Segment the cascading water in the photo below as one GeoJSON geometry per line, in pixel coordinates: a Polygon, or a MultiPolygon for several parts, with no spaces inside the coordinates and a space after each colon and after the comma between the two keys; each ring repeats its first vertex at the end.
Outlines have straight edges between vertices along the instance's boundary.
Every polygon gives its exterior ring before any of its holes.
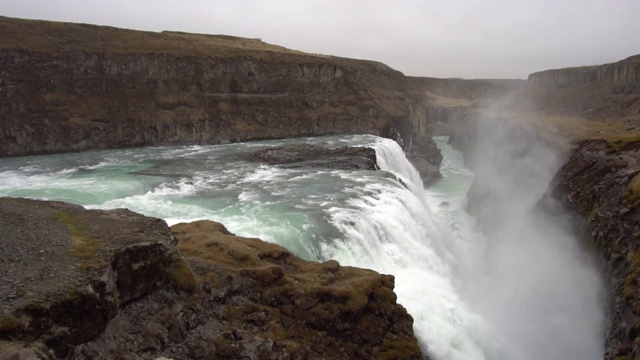
{"type": "Polygon", "coordinates": [[[398,299],[415,319],[414,329],[422,347],[435,360],[531,359],[522,357],[495,325],[485,319],[470,304],[465,282],[481,262],[487,241],[472,231],[473,222],[464,212],[464,196],[472,174],[445,157],[445,180],[426,192],[418,174],[394,141],[366,135],[306,139],[298,139],[217,146],[161,147],[40,156],[0,160],[0,195],[40,198],[78,203],[90,208],[108,208],[125,207],[144,214],[165,219],[170,224],[201,219],[220,221],[238,235],[257,237],[283,245],[303,258],[319,260],[335,259],[343,264],[370,268],[395,276],[398,299]],[[304,167],[289,168],[246,162],[247,155],[269,146],[305,143],[333,148],[346,145],[374,147],[381,171],[350,171],[304,167]],[[449,176],[447,166],[459,176],[449,176]]]}

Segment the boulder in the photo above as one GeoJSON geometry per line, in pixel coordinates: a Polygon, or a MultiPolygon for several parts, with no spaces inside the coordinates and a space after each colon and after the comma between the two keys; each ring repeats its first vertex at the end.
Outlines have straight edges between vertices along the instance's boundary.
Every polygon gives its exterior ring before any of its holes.
{"type": "Polygon", "coordinates": [[[282,165],[289,168],[304,167],[337,169],[346,170],[377,170],[376,154],[374,149],[366,147],[351,147],[347,146],[333,149],[330,149],[315,145],[304,144],[302,145],[291,145],[265,149],[249,155],[249,161],[265,163],[272,165],[282,165]]]}

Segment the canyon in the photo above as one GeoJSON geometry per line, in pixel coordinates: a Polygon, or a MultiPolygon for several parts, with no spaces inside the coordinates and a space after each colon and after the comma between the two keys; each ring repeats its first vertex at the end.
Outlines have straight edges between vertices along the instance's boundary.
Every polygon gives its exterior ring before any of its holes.
{"type": "MultiPolygon", "coordinates": [[[[0,18],[0,156],[5,157],[151,145],[214,144],[295,137],[364,133],[390,138],[398,142],[420,170],[426,184],[438,180],[441,157],[431,137],[446,134],[472,164],[476,130],[484,117],[499,121],[524,148],[531,142],[543,143],[565,158],[540,204],[552,197],[570,211],[572,222],[587,246],[594,246],[607,281],[609,322],[605,340],[605,360],[622,360],[640,357],[640,254],[640,55],[633,56],[613,64],[543,71],[529,75],[528,80],[480,80],[411,78],[380,63],[298,52],[253,39],[171,32],[151,33],[87,25],[0,18]]],[[[32,240],[47,235],[57,239],[62,250],[75,245],[75,255],[62,251],[54,261],[81,262],[72,278],[78,280],[69,293],[43,303],[21,304],[26,295],[50,294],[43,288],[19,288],[2,290],[13,297],[9,309],[4,302],[0,322],[0,352],[56,357],[78,354],[100,358],[113,349],[115,341],[127,343],[129,353],[152,355],[171,342],[175,356],[208,357],[204,343],[213,343],[220,354],[261,358],[270,352],[274,358],[359,357],[398,359],[422,358],[411,328],[412,320],[393,295],[393,277],[331,263],[306,263],[283,249],[252,239],[242,239],[238,249],[228,248],[230,239],[238,240],[218,223],[192,223],[168,227],[130,212],[93,212],[62,204],[2,198],[3,221],[3,239],[32,240]],[[139,320],[147,325],[129,339],[119,339],[115,329],[133,329],[129,315],[141,309],[151,314],[168,301],[177,305],[139,320]],[[141,238],[109,252],[86,253],[81,242],[94,241],[102,244],[135,232],[141,238]],[[102,309],[83,319],[63,309],[69,304],[102,309]],[[243,322],[248,330],[234,332],[231,318],[243,322]],[[198,324],[212,331],[206,334],[192,332],[198,324]],[[35,224],[22,233],[15,224],[35,224]],[[46,229],[47,234],[29,234],[36,229],[46,229]],[[311,340],[322,338],[321,345],[312,345],[311,340]],[[214,303],[214,313],[204,311],[214,303]]],[[[501,214],[483,214],[482,209],[495,207],[499,195],[486,192],[479,177],[469,192],[469,210],[480,219],[501,214]]],[[[3,262],[19,263],[33,254],[3,262]]]]}

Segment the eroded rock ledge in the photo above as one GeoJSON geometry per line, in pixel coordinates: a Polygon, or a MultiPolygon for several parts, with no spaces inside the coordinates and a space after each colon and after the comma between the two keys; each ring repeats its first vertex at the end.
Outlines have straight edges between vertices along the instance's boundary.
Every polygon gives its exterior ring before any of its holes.
{"type": "Polygon", "coordinates": [[[249,158],[250,161],[265,163],[272,165],[282,165],[289,168],[302,167],[307,167],[350,170],[378,170],[375,150],[367,147],[352,147],[346,146],[333,149],[328,149],[320,146],[304,144],[305,145],[297,145],[281,146],[262,150],[252,154],[249,158]]]}
{"type": "Polygon", "coordinates": [[[246,358],[251,359],[422,359],[412,328],[412,318],[396,300],[393,277],[368,270],[341,266],[335,261],[319,263],[299,259],[280,246],[233,235],[220,224],[208,221],[180,224],[169,229],[164,222],[125,210],[98,211],[64,203],[0,197],[0,262],[3,269],[0,285],[0,356],[36,356],[43,359],[114,359],[155,359],[161,356],[174,359],[246,358]]]}

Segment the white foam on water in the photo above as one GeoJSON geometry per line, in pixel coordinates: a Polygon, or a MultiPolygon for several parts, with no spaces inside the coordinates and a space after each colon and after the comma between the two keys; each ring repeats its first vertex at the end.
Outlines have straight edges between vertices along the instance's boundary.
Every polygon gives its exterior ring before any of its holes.
{"type": "Polygon", "coordinates": [[[416,169],[409,163],[401,149],[395,142],[387,139],[377,139],[375,146],[379,167],[394,174],[402,183],[391,177],[384,181],[372,182],[361,175],[344,174],[345,177],[359,176],[362,186],[345,190],[357,193],[359,196],[351,198],[344,206],[334,206],[327,210],[331,222],[343,236],[342,240],[324,243],[322,249],[324,256],[336,259],[343,264],[371,268],[380,272],[395,275],[398,301],[405,306],[414,317],[414,329],[422,347],[435,359],[449,360],[468,359],[509,359],[507,348],[484,320],[468,308],[458,295],[454,283],[454,270],[460,250],[453,241],[451,232],[443,224],[439,223],[428,208],[422,182],[416,169]]]}
{"type": "MultiPolygon", "coordinates": [[[[72,166],[65,166],[65,155],[60,155],[49,174],[41,170],[48,165],[46,158],[30,159],[17,167],[0,161],[0,195],[14,194],[43,198],[59,193],[72,198],[66,201],[79,202],[81,196],[92,195],[91,201],[85,200],[86,207],[105,209],[124,207],[151,216],[162,218],[170,224],[206,219],[222,222],[231,231],[242,236],[256,237],[282,245],[304,258],[320,260],[335,259],[343,264],[369,268],[395,276],[398,302],[406,307],[414,319],[414,329],[422,348],[435,360],[531,360],[510,347],[512,334],[498,334],[487,319],[496,322],[489,311],[484,319],[465,300],[463,290],[470,286],[461,281],[483,264],[486,242],[472,231],[473,220],[464,215],[465,196],[452,197],[443,192],[425,191],[417,171],[409,162],[397,142],[368,135],[353,135],[343,137],[319,138],[218,146],[167,147],[111,151],[72,157],[72,166]],[[224,160],[236,153],[296,142],[334,146],[370,146],[375,148],[379,167],[387,174],[376,171],[302,170],[224,160]],[[126,169],[151,159],[161,159],[169,175],[155,182],[126,169]]],[[[442,171],[453,176],[469,177],[468,171],[445,159],[442,171]]],[[[497,286],[496,293],[514,301],[521,301],[510,293],[510,288],[497,286]]],[[[509,263],[504,259],[495,261],[494,268],[508,275],[509,263]]],[[[518,306],[509,303],[501,305],[507,310],[518,306]]]]}

